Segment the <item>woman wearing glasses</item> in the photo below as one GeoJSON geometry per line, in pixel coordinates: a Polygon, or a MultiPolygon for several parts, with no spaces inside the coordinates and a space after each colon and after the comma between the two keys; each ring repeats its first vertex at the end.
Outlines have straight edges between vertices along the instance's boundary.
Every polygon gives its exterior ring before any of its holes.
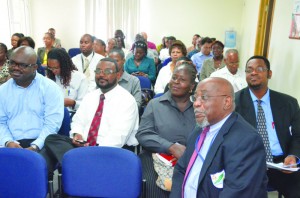
{"type": "Polygon", "coordinates": [[[48,54],[48,58],[47,65],[48,63],[47,72],[47,77],[51,79],[56,82],[56,83],[61,89],[64,95],[64,105],[70,110],[77,110],[79,106],[81,101],[87,92],[88,84],[84,74],[78,71],[76,67],[65,50],[60,48],[55,48],[50,50],[48,54]]]}
{"type": "Polygon", "coordinates": [[[170,90],[160,97],[151,100],[148,104],[142,117],[136,137],[143,148],[143,152],[140,154],[143,170],[143,176],[146,180],[146,197],[158,197],[160,198],[169,197],[169,194],[171,182],[171,177],[167,180],[162,181],[163,186],[158,187],[157,184],[158,175],[154,168],[153,161],[153,153],[163,153],[176,160],[180,158],[184,151],[188,135],[192,132],[195,126],[195,116],[192,102],[190,100],[190,96],[194,87],[196,86],[195,80],[197,71],[194,66],[188,63],[183,63],[174,69],[170,82],[170,90]]]}

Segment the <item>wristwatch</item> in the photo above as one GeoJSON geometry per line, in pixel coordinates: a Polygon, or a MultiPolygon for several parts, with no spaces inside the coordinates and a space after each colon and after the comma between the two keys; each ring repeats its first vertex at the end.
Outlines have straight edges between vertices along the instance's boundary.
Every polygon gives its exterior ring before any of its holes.
{"type": "Polygon", "coordinates": [[[38,152],[40,150],[38,146],[34,144],[32,144],[31,147],[33,148],[35,152],[38,152]]]}

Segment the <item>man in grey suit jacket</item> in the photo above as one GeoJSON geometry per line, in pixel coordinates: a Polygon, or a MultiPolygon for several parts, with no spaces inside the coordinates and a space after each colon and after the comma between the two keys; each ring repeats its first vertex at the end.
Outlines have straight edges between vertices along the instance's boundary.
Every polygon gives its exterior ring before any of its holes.
{"type": "MultiPolygon", "coordinates": [[[[253,127],[257,128],[257,122],[256,117],[258,107],[257,106],[257,100],[262,100],[261,105],[264,111],[266,119],[266,124],[270,146],[271,153],[273,157],[273,162],[276,163],[283,162],[287,165],[296,164],[299,162],[300,152],[300,110],[299,105],[296,99],[290,96],[268,89],[268,81],[272,76],[269,60],[262,56],[253,56],[246,62],[246,80],[249,86],[236,93],[236,111],[242,115],[253,127]]],[[[273,187],[283,194],[286,197],[300,198],[300,171],[293,173],[282,172],[274,169],[269,169],[267,173],[269,180],[269,185],[273,187]]]]}
{"type": "Polygon", "coordinates": [[[181,197],[190,198],[199,197],[203,198],[222,197],[234,198],[238,197],[249,198],[267,198],[267,193],[266,188],[267,184],[266,167],[266,156],[263,144],[262,139],[253,127],[246,122],[239,114],[233,112],[235,107],[234,100],[234,93],[233,88],[229,81],[222,78],[206,78],[198,84],[195,95],[190,98],[194,103],[195,115],[198,126],[191,135],[188,140],[186,150],[184,154],[177,163],[174,170],[173,183],[170,198],[177,198],[181,197]],[[201,137],[207,127],[210,127],[201,148],[199,150],[198,142],[201,142],[201,137]],[[192,162],[193,156],[195,156],[194,162],[192,162]],[[198,138],[200,133],[200,141],[198,138]]]}

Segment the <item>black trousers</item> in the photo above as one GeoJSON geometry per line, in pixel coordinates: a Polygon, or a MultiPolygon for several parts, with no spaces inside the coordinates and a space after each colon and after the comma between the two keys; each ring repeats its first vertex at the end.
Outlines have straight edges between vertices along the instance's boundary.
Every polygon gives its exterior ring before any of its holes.
{"type": "Polygon", "coordinates": [[[61,172],[61,166],[63,155],[67,152],[76,147],[72,144],[72,140],[70,137],[62,135],[56,134],[52,134],[54,135],[50,135],[46,138],[44,146],[45,150],[45,154],[46,154],[48,159],[47,164],[48,165],[49,177],[52,173],[53,176],[53,172],[55,168],[58,168],[59,172],[61,172]]]}
{"type": "MultiPolygon", "coordinates": [[[[300,198],[300,173],[299,171],[289,174],[284,173],[278,170],[272,169],[268,169],[267,174],[269,181],[269,185],[276,189],[277,190],[282,193],[285,198],[300,198]]],[[[278,163],[283,162],[284,158],[285,157],[274,157],[274,163],[278,163]]]]}
{"type": "MultiPolygon", "coordinates": [[[[72,140],[70,137],[62,135],[57,134],[53,134],[48,136],[45,141],[44,147],[45,149],[44,153],[47,162],[49,174],[49,179],[50,181],[53,177],[53,172],[55,168],[58,168],[58,171],[61,173],[62,160],[65,153],[72,149],[76,148],[77,147],[73,145],[72,140]]],[[[134,152],[134,147],[125,145],[123,148],[134,152]]]]}
{"type": "Polygon", "coordinates": [[[152,153],[149,152],[144,150],[139,156],[141,160],[142,165],[142,169],[143,179],[146,179],[146,197],[153,198],[168,198],[170,194],[170,192],[163,190],[156,185],[156,181],[158,177],[158,175],[155,170],[154,167],[153,162],[152,153]]]}
{"type": "MultiPolygon", "coordinates": [[[[47,167],[48,165],[48,170],[52,170],[52,174],[48,175],[50,181],[51,180],[53,179],[53,169],[52,160],[49,156],[44,146],[39,152],[39,154],[41,154],[44,158],[46,161],[47,167]]],[[[19,145],[23,148],[27,148],[30,147],[32,142],[36,140],[34,139],[24,139],[20,140],[16,140],[21,144],[19,145]]]]}

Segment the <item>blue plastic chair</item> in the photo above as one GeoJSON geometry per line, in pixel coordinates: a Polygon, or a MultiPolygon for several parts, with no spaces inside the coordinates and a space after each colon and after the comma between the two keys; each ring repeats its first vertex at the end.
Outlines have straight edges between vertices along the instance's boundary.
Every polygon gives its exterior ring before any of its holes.
{"type": "Polygon", "coordinates": [[[70,114],[67,108],[65,106],[64,108],[64,116],[61,127],[58,132],[58,134],[62,135],[69,136],[69,133],[71,129],[70,126],[71,121],[70,114]]]}
{"type": "Polygon", "coordinates": [[[70,48],[68,51],[68,53],[71,58],[75,56],[76,56],[76,55],[81,53],[80,48],[70,48]]]}
{"type": "MultiPolygon", "coordinates": [[[[24,198],[28,197],[29,198],[46,198],[48,191],[48,175],[46,162],[44,158],[39,154],[35,152],[26,149],[12,148],[0,148],[0,157],[1,161],[0,166],[0,197],[13,198],[21,197],[24,198]]],[[[53,195],[53,192],[49,193],[53,195]]],[[[54,188],[49,188],[52,190],[54,188]]]]}
{"type": "Polygon", "coordinates": [[[142,76],[137,76],[135,77],[139,77],[138,78],[140,82],[141,89],[151,89],[151,82],[149,78],[142,76]]]}
{"type": "Polygon", "coordinates": [[[62,162],[62,181],[64,193],[70,196],[89,197],[113,197],[132,198],[137,197],[141,194],[142,180],[142,173],[140,160],[134,153],[124,149],[112,147],[82,147],[80,148],[76,148],[69,151],[64,155],[62,162]]]}

